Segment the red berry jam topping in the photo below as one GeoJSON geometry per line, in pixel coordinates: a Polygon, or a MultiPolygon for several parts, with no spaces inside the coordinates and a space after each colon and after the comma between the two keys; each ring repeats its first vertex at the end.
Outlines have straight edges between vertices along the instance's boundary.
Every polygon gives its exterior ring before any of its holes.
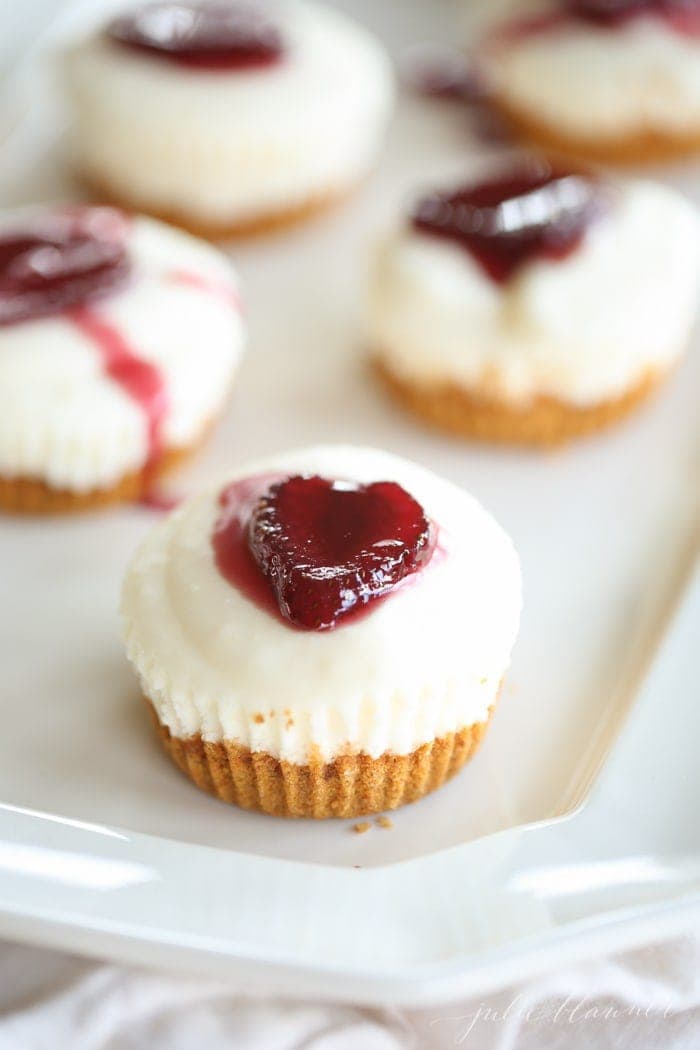
{"type": "Polygon", "coordinates": [[[119,212],[104,208],[69,208],[32,218],[0,233],[0,325],[8,325],[52,315],[97,299],[119,288],[129,277],[130,265],[125,246],[127,221],[119,212]]]}
{"type": "Polygon", "coordinates": [[[421,506],[396,482],[378,482],[366,485],[314,476],[299,475],[280,479],[254,478],[232,484],[221,496],[223,511],[214,531],[213,542],[218,569],[226,579],[267,610],[273,605],[286,622],[305,630],[328,630],[363,610],[427,564],[434,550],[434,531],[421,506]]]}
{"type": "Polygon", "coordinates": [[[188,68],[206,71],[243,71],[263,68],[280,61],[284,48],[282,37],[276,26],[252,3],[223,2],[219,0],[182,0],[171,2],[162,2],[145,5],[112,21],[107,29],[108,36],[114,41],[131,49],[164,59],[188,68]]]}
{"type": "Polygon", "coordinates": [[[664,19],[680,31],[700,31],[700,0],[564,0],[564,10],[575,17],[591,23],[605,27],[616,27],[637,18],[646,16],[664,19]]]}
{"type": "Polygon", "coordinates": [[[615,30],[639,19],[649,18],[663,21],[672,30],[680,34],[693,37],[700,35],[700,0],[559,0],[559,7],[542,13],[508,20],[496,29],[494,35],[495,40],[515,40],[558,30],[574,22],[584,23],[603,29],[615,30]]]}
{"type": "Polygon", "coordinates": [[[484,182],[459,189],[449,194],[434,194],[420,202],[412,217],[413,227],[420,232],[451,241],[468,250],[490,278],[497,283],[506,283],[521,266],[535,259],[560,260],[574,252],[579,245],[590,222],[601,211],[602,195],[599,183],[584,175],[554,170],[547,165],[539,163],[519,166],[484,182]]]}

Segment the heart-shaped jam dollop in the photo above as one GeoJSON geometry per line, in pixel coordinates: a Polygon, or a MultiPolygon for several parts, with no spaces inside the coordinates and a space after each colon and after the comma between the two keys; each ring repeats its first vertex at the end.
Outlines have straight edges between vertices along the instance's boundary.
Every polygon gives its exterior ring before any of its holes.
{"type": "Polygon", "coordinates": [[[107,28],[108,38],[122,45],[194,69],[209,71],[240,71],[258,69],[272,65],[282,58],[284,44],[280,31],[261,10],[251,3],[181,0],[178,2],[162,2],[142,6],[113,20],[107,28]]]}
{"type": "Polygon", "coordinates": [[[564,7],[567,12],[580,19],[605,27],[614,27],[644,16],[660,18],[669,22],[672,27],[680,31],[697,32],[700,28],[700,0],[564,0],[564,7]]]}
{"type": "Polygon", "coordinates": [[[8,325],[52,315],[95,300],[121,287],[129,276],[130,264],[126,249],[127,220],[121,213],[105,208],[76,208],[30,217],[26,221],[0,233],[0,325],[8,325]]]}
{"type": "Polygon", "coordinates": [[[428,563],[435,548],[435,531],[419,503],[397,483],[385,481],[364,485],[312,475],[296,475],[270,481],[269,477],[246,479],[227,488],[221,496],[222,514],[212,535],[217,567],[226,579],[262,607],[278,612],[286,622],[304,630],[330,630],[347,618],[360,613],[428,563]]]}
{"type": "Polygon", "coordinates": [[[554,169],[547,165],[537,163],[512,169],[489,180],[445,194],[434,194],[420,201],[412,217],[412,225],[418,231],[451,241],[468,250],[488,276],[497,283],[506,283],[521,266],[534,259],[560,260],[571,254],[579,245],[590,222],[601,211],[602,193],[598,182],[584,175],[554,169]]]}
{"type": "Polygon", "coordinates": [[[315,476],[295,476],[273,486],[253,507],[248,530],[248,541],[253,557],[272,587],[282,614],[299,627],[314,630],[328,629],[353,610],[380,597],[424,564],[431,554],[430,525],[420,504],[397,483],[387,481],[362,485],[315,476]]]}

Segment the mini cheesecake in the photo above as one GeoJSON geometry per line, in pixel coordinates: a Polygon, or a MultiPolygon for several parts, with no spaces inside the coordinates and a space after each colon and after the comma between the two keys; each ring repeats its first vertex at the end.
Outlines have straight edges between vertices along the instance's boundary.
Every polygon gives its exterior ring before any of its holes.
{"type": "Polygon", "coordinates": [[[684,352],[692,327],[700,284],[700,230],[696,208],[671,189],[648,181],[608,179],[532,158],[518,158],[478,181],[425,195],[378,251],[371,276],[368,331],[377,368],[394,395],[410,410],[446,430],[467,437],[531,444],[554,444],[597,429],[622,416],[653,391],[684,352]]]}
{"type": "Polygon", "coordinates": [[[541,0],[486,31],[477,50],[491,81],[494,105],[517,133],[543,147],[613,164],[666,160],[700,150],[700,0],[541,0]]]}
{"type": "Polygon", "coordinates": [[[35,207],[0,213],[0,509],[21,512],[71,511],[144,496],[161,473],[200,442],[225,405],[243,347],[244,331],[235,276],[228,261],[211,247],[155,221],[104,208],[69,206],[35,207]]]}
{"type": "Polygon", "coordinates": [[[74,153],[78,172],[103,197],[169,219],[206,236],[219,237],[252,232],[299,218],[348,193],[369,172],[381,143],[393,101],[393,82],[388,58],[372,36],[336,10],[304,0],[277,0],[268,4],[218,0],[162,0],[127,9],[70,48],[65,58],[65,80],[74,118],[74,153]]]}
{"type": "Polygon", "coordinates": [[[330,446],[294,452],[239,469],[229,480],[188,503],[157,525],[134,556],[122,589],[122,618],[127,650],[168,755],[201,788],[239,806],[281,816],[349,817],[395,808],[439,787],[473,754],[489,723],[520,621],[521,589],[518,559],[509,538],[472,496],[421,468],[383,452],[363,448],[330,446]]]}

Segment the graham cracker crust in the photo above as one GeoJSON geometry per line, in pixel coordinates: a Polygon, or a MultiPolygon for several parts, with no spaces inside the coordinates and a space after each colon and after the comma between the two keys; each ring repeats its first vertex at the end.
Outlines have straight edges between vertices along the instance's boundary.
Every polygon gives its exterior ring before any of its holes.
{"type": "Polygon", "coordinates": [[[516,138],[551,153],[557,153],[588,161],[621,166],[660,163],[685,159],[700,151],[700,129],[692,134],[680,135],[655,129],[641,130],[634,135],[621,136],[614,139],[596,138],[562,133],[503,99],[498,97],[493,100],[494,108],[516,138]]]}
{"type": "Polygon", "coordinates": [[[228,222],[210,222],[191,216],[187,212],[174,209],[155,207],[137,198],[130,198],[96,177],[79,173],[79,179],[93,200],[99,203],[112,205],[126,212],[141,212],[167,224],[175,226],[205,240],[220,241],[260,236],[299,224],[337,206],[352,194],[353,188],[330,190],[326,193],[317,195],[291,207],[228,222]]]}
{"type": "Polygon", "coordinates": [[[624,417],[648,397],[660,385],[661,377],[651,372],[621,397],[582,407],[548,396],[539,396],[526,407],[518,407],[492,397],[475,395],[455,384],[444,383],[431,385],[408,381],[399,377],[381,361],[375,358],[374,366],[393,397],[407,409],[435,426],[454,435],[483,441],[545,447],[560,445],[574,438],[598,431],[624,417]]]}
{"type": "Polygon", "coordinates": [[[161,724],[152,703],[147,699],[162,744],[177,767],[200,788],[224,801],[246,809],[283,817],[352,818],[394,809],[417,800],[438,788],[458,771],[475,752],[490,722],[477,723],[437,739],[403,756],[388,752],[375,759],[363,753],[342,755],[330,762],[319,759],[304,765],[279,760],[265,752],[254,752],[231,741],[205,742],[199,734],[183,739],[172,736],[168,728],[161,724]]]}
{"type": "Polygon", "coordinates": [[[144,497],[150,487],[161,477],[171,471],[196,452],[204,441],[204,434],[198,440],[187,446],[165,450],[156,464],[125,475],[111,487],[80,491],[54,487],[42,480],[26,476],[8,477],[0,475],[0,511],[8,513],[46,515],[72,513],[93,510],[124,502],[134,502],[144,497]]]}

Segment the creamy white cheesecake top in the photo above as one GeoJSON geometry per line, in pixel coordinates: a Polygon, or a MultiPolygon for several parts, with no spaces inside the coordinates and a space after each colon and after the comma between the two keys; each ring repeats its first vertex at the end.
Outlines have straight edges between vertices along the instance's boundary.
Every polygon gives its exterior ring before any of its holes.
{"type": "Polygon", "coordinates": [[[251,600],[219,573],[212,548],[212,534],[220,512],[222,484],[187,503],[151,531],[132,561],[122,590],[122,619],[128,654],[160,719],[177,738],[200,734],[208,741],[226,740],[294,762],[304,763],[317,754],[328,760],[341,753],[407,753],[424,743],[487,718],[510,658],[520,616],[521,592],[519,562],[509,537],[471,495],[427,470],[385,452],[350,446],[328,446],[292,452],[238,469],[227,480],[261,474],[315,474],[362,483],[395,480],[414,497],[437,526],[440,551],[409,582],[373,605],[360,617],[327,631],[297,630],[251,600]]]}
{"type": "Polygon", "coordinates": [[[343,191],[366,173],[380,146],[393,103],[393,77],[388,57],[375,37],[341,13],[307,0],[279,0],[264,7],[282,37],[284,49],[279,61],[256,70],[192,70],[149,54],[129,50],[97,31],[70,48],[65,58],[65,78],[75,117],[74,146],[80,166],[90,176],[143,205],[180,212],[210,222],[242,221],[263,213],[294,207],[309,199],[343,191]]]}
{"type": "Polygon", "coordinates": [[[374,351],[395,374],[406,380],[431,384],[452,383],[522,405],[541,394],[584,406],[622,395],[650,373],[663,373],[684,351],[697,308],[700,283],[700,225],[697,209],[673,189],[648,181],[621,180],[610,185],[610,205],[588,226],[581,243],[566,259],[531,259],[505,285],[493,282],[466,248],[403,225],[378,250],[370,281],[369,337],[374,351]]]}
{"type": "MultiPolygon", "coordinates": [[[[91,302],[78,314],[68,311],[0,326],[0,475],[39,479],[56,488],[83,491],[111,486],[125,475],[144,467],[152,450],[152,423],[133,385],[133,374],[143,362],[151,378],[161,383],[164,402],[159,440],[162,451],[192,444],[224,405],[244,346],[244,328],[234,268],[220,252],[178,230],[146,218],[136,217],[125,221],[125,253],[131,271],[124,283],[91,302]]],[[[41,222],[42,208],[1,213],[0,236],[41,222]]],[[[150,381],[136,376],[135,383],[150,381]]]]}

